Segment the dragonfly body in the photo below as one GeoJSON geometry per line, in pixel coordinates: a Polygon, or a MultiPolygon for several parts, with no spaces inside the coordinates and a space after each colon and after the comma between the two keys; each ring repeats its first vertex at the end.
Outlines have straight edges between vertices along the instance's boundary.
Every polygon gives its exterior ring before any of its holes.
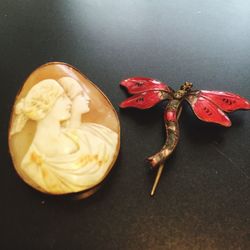
{"type": "Polygon", "coordinates": [[[179,134],[179,128],[178,119],[181,113],[182,109],[182,103],[185,98],[185,97],[190,91],[192,87],[192,84],[188,82],[185,82],[178,91],[174,92],[173,91],[172,99],[170,99],[165,108],[164,113],[164,118],[166,133],[166,139],[165,143],[160,151],[154,155],[148,158],[148,159],[152,166],[154,168],[159,165],[165,162],[168,157],[170,156],[175,149],[178,143],[180,135],[179,134]]]}
{"type": "Polygon", "coordinates": [[[128,92],[133,95],[133,96],[124,101],[120,105],[121,108],[125,108],[132,107],[140,109],[147,109],[152,107],[164,100],[168,100],[164,112],[164,119],[166,131],[166,139],[162,148],[159,152],[148,158],[148,159],[151,164],[152,168],[159,167],[155,183],[151,194],[154,194],[155,189],[160,177],[165,162],[174,151],[179,141],[179,129],[178,120],[182,110],[183,101],[187,101],[189,103],[195,114],[200,120],[207,122],[212,122],[227,127],[231,126],[231,121],[224,112],[232,112],[239,109],[250,110],[250,102],[246,99],[238,95],[228,92],[200,90],[191,90],[193,85],[189,82],[185,82],[180,88],[179,90],[175,91],[164,83],[151,78],[139,77],[133,77],[122,81],[121,85],[127,88],[128,92]]]}

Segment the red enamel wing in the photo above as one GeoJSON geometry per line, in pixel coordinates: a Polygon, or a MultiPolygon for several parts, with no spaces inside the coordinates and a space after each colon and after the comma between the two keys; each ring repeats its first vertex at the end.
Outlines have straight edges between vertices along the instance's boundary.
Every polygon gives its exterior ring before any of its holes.
{"type": "Polygon", "coordinates": [[[167,86],[167,84],[151,78],[139,77],[134,77],[122,81],[119,85],[126,87],[129,93],[134,95],[126,100],[120,104],[120,107],[123,108],[132,107],[140,109],[146,109],[150,108],[154,106],[160,102],[167,99],[171,99],[172,97],[173,90],[167,86]]]}
{"type": "MultiPolygon", "coordinates": [[[[230,112],[235,111],[241,109],[250,109],[250,102],[246,99],[238,95],[228,92],[216,91],[199,90],[187,92],[184,96],[183,94],[183,98],[179,99],[180,103],[184,100],[188,101],[197,117],[202,121],[216,123],[227,127],[231,126],[231,122],[227,115],[223,112],[230,112]]],[[[133,77],[122,81],[120,85],[125,87],[132,96],[121,103],[120,106],[122,108],[126,108],[131,107],[141,109],[147,109],[152,107],[162,101],[175,99],[175,91],[166,84],[157,80],[151,78],[139,77],[133,77]]]]}

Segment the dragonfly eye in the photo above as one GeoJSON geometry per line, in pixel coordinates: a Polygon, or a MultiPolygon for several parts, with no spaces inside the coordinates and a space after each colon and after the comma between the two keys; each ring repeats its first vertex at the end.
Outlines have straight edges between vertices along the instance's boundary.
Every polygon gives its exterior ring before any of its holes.
{"type": "Polygon", "coordinates": [[[191,82],[186,82],[181,86],[181,90],[188,91],[190,91],[193,85],[191,82]]]}

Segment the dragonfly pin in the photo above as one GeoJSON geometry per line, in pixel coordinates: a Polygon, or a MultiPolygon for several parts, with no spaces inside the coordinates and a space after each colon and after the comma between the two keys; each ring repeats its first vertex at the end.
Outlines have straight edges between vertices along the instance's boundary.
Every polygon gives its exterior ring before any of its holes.
{"type": "Polygon", "coordinates": [[[149,158],[148,159],[153,169],[158,169],[151,193],[151,196],[153,196],[160,179],[165,162],[174,151],[179,141],[179,129],[178,120],[182,110],[182,105],[183,101],[188,101],[196,116],[202,121],[215,123],[227,127],[231,127],[231,122],[227,115],[223,112],[231,112],[242,109],[243,110],[250,110],[250,102],[246,99],[233,93],[220,91],[192,90],[193,85],[189,81],[182,84],[179,90],[175,91],[164,83],[151,78],[139,77],[133,77],[122,81],[120,85],[125,87],[132,96],[121,103],[119,108],[126,108],[131,107],[139,109],[148,109],[165,100],[169,100],[164,111],[164,119],[166,131],[166,140],[161,150],[149,158]]]}

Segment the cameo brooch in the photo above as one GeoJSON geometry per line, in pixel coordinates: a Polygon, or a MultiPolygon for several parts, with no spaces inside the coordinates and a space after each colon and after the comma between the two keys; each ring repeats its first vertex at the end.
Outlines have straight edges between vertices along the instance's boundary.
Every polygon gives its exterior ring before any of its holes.
{"type": "Polygon", "coordinates": [[[97,190],[112,168],[118,155],[120,144],[120,126],[117,114],[111,103],[98,87],[72,66],[64,63],[52,62],[37,68],[25,81],[20,92],[16,98],[11,117],[9,133],[9,147],[15,169],[21,178],[30,186],[44,193],[55,195],[60,195],[81,193],[83,197],[87,197],[97,190]]]}

